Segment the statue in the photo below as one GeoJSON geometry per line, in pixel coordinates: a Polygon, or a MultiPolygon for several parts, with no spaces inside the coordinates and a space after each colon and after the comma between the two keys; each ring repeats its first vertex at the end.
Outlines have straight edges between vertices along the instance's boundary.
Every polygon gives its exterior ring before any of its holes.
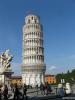
{"type": "Polygon", "coordinates": [[[10,62],[11,62],[13,57],[11,57],[13,56],[9,54],[10,49],[9,51],[9,49],[7,50],[3,53],[0,55],[0,73],[2,73],[6,71],[10,66],[10,62]]]}

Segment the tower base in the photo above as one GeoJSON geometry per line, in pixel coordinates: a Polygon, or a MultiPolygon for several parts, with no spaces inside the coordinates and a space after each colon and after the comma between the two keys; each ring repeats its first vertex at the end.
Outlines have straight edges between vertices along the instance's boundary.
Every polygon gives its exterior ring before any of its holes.
{"type": "Polygon", "coordinates": [[[36,85],[40,86],[41,82],[44,83],[44,74],[42,73],[29,73],[31,72],[23,74],[22,75],[22,80],[23,84],[29,85],[33,87],[37,86],[36,85]]]}

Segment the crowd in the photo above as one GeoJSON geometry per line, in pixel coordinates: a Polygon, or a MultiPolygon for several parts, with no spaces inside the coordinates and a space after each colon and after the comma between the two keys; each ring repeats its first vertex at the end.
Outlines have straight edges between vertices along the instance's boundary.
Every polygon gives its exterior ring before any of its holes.
{"type": "MultiPolygon", "coordinates": [[[[25,83],[24,85],[20,87],[16,84],[14,86],[10,85],[12,86],[10,87],[13,94],[13,100],[18,100],[22,99],[22,100],[27,97],[26,94],[27,94],[27,90],[29,86],[28,87],[25,83]],[[20,91],[21,90],[23,91],[20,91]]],[[[39,85],[36,85],[37,93],[38,94],[38,87],[40,89],[42,95],[47,95],[52,91],[51,88],[51,87],[48,83],[48,82],[44,84],[42,82],[39,87],[37,86],[39,85]]],[[[0,89],[0,100],[8,100],[8,99],[10,96],[8,92],[9,92],[9,90],[7,86],[8,85],[3,85],[0,89]]]]}
{"type": "Polygon", "coordinates": [[[48,82],[44,83],[46,84],[41,83],[40,86],[41,94],[43,95],[47,95],[51,93],[52,91],[50,83],[49,85],[48,82]]]}
{"type": "MultiPolygon", "coordinates": [[[[25,83],[24,86],[21,88],[23,88],[23,92],[20,92],[20,89],[17,85],[16,83],[15,86],[11,87],[11,90],[13,94],[13,100],[22,100],[20,99],[24,100],[22,99],[26,98],[27,87],[25,83]]],[[[0,100],[8,100],[8,99],[10,96],[8,92],[8,89],[7,85],[3,85],[0,89],[0,100]]]]}
{"type": "MultiPolygon", "coordinates": [[[[16,84],[13,86],[11,86],[11,90],[13,94],[13,100],[25,100],[23,99],[27,100],[27,90],[29,86],[28,87],[25,83],[24,85],[20,87],[16,84]],[[21,90],[23,91],[20,91],[21,90]]],[[[49,85],[47,81],[44,85],[42,82],[38,88],[38,85],[36,85],[37,93],[38,96],[38,91],[42,92],[41,93],[41,95],[44,95],[42,96],[46,95],[51,94],[52,91],[53,93],[53,90],[50,84],[49,85]],[[39,89],[40,89],[41,90],[39,90],[39,89]]],[[[57,90],[57,94],[61,96],[64,96],[66,94],[71,94],[71,90],[70,85],[71,84],[67,83],[65,88],[63,88],[62,84],[58,84],[57,90]]],[[[0,100],[8,100],[9,96],[10,96],[8,92],[9,92],[9,90],[7,86],[8,85],[3,85],[0,89],[0,100]]]]}
{"type": "Polygon", "coordinates": [[[41,83],[40,88],[42,96],[43,95],[47,95],[53,93],[53,92],[55,89],[55,94],[58,96],[64,97],[63,96],[71,95],[72,93],[72,91],[70,83],[67,82],[64,87],[64,85],[63,84],[59,83],[57,87],[55,87],[53,91],[53,88],[52,90],[50,83],[49,85],[47,81],[45,84],[41,83]]]}

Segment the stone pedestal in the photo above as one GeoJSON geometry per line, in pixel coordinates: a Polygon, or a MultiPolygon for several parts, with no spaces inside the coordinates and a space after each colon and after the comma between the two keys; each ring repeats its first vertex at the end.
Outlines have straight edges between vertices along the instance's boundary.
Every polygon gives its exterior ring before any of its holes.
{"type": "Polygon", "coordinates": [[[4,75],[0,74],[0,84],[3,84],[4,82],[4,75]]]}
{"type": "Polygon", "coordinates": [[[10,86],[11,82],[11,75],[14,73],[11,71],[6,71],[2,73],[0,73],[0,85],[2,85],[7,84],[5,85],[10,86]]]}

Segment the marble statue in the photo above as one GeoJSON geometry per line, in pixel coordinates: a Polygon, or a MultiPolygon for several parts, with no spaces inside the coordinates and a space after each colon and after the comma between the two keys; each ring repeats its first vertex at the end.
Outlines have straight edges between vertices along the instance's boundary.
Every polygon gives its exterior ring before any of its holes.
{"type": "Polygon", "coordinates": [[[10,66],[10,62],[12,61],[13,56],[9,54],[10,49],[9,51],[9,49],[7,50],[0,55],[0,73],[2,73],[6,71],[10,66]]]}

